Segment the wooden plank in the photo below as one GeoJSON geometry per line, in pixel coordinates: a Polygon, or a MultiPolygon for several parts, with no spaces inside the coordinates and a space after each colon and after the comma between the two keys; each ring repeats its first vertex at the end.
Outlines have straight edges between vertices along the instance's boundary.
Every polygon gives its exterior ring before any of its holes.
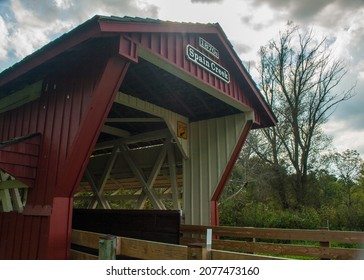
{"type": "Polygon", "coordinates": [[[105,122],[106,123],[136,123],[143,122],[141,123],[158,122],[163,122],[165,121],[161,118],[154,118],[151,117],[147,118],[107,118],[105,122]]]}
{"type": "Polygon", "coordinates": [[[122,237],[120,240],[120,249],[121,255],[139,259],[150,260],[187,260],[187,246],[168,244],[158,242],[148,241],[122,237]]]}
{"type": "Polygon", "coordinates": [[[364,254],[363,250],[356,249],[336,248],[327,248],[316,246],[297,245],[287,244],[278,244],[258,242],[225,241],[223,240],[214,240],[213,248],[220,250],[230,250],[242,252],[251,252],[263,254],[285,255],[294,256],[305,256],[312,257],[320,259],[322,258],[335,259],[343,259],[347,260],[354,259],[358,259],[364,254]]]}
{"type": "MultiPolygon", "coordinates": [[[[286,256],[302,256],[311,257],[319,259],[323,258],[332,259],[351,260],[362,259],[364,255],[364,250],[343,248],[328,248],[316,246],[297,245],[287,244],[279,244],[259,242],[251,242],[227,240],[213,240],[212,248],[216,250],[246,252],[252,252],[260,254],[285,255],[286,256]]],[[[184,238],[180,240],[183,245],[194,242],[203,243],[205,239],[191,238],[184,238]]]]}
{"type": "Polygon", "coordinates": [[[250,254],[241,253],[231,252],[216,250],[212,250],[211,252],[212,260],[284,260],[283,258],[279,258],[267,256],[263,256],[250,254]]]}
{"type": "Polygon", "coordinates": [[[70,259],[73,260],[98,260],[98,257],[94,255],[78,251],[71,249],[70,252],[70,259]]]}
{"type": "Polygon", "coordinates": [[[14,211],[13,210],[10,194],[8,189],[5,189],[1,190],[0,188],[0,199],[2,207],[1,211],[6,212],[14,211]]]}
{"type": "Polygon", "coordinates": [[[101,132],[112,135],[123,138],[126,138],[130,136],[130,132],[129,132],[125,130],[121,129],[106,125],[104,125],[101,131],[101,132]]]}
{"type": "Polygon", "coordinates": [[[350,243],[364,243],[364,232],[359,232],[351,231],[353,232],[339,231],[315,230],[291,229],[280,229],[270,228],[271,229],[258,228],[225,227],[217,226],[219,227],[187,225],[181,225],[181,231],[187,233],[195,233],[204,234],[208,228],[213,228],[213,235],[246,238],[272,239],[285,240],[319,241],[350,243]]]}
{"type": "Polygon", "coordinates": [[[28,188],[28,186],[27,186],[21,182],[17,180],[7,180],[9,181],[4,181],[0,182],[0,190],[7,189],[15,189],[24,188],[28,188]]]}
{"type": "Polygon", "coordinates": [[[79,230],[72,229],[71,243],[73,244],[82,246],[94,249],[99,249],[99,238],[103,237],[105,234],[90,232],[79,230]]]}

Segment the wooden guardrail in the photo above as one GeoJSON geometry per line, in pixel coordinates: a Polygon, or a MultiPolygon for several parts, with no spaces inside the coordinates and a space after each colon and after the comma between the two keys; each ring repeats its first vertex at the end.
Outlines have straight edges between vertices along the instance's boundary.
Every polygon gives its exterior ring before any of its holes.
{"type": "Polygon", "coordinates": [[[73,246],[71,250],[70,259],[77,260],[115,259],[119,256],[138,259],[151,260],[176,260],[221,259],[243,260],[268,259],[279,259],[272,257],[260,256],[243,253],[231,252],[227,252],[220,250],[212,250],[208,243],[196,243],[184,245],[179,245],[156,242],[123,237],[112,236],[98,233],[73,229],[72,232],[72,238],[71,242],[73,246]]]}
{"type": "Polygon", "coordinates": [[[204,242],[207,228],[212,229],[212,234],[216,238],[212,240],[212,249],[269,255],[289,257],[308,257],[316,259],[342,259],[346,260],[357,259],[364,259],[364,232],[334,231],[325,229],[319,230],[283,229],[279,229],[228,227],[219,227],[187,225],[181,225],[181,235],[180,244],[187,244],[193,242],[204,242]],[[341,245],[350,244],[361,244],[356,248],[333,247],[334,243],[340,243],[341,245]],[[303,241],[307,244],[300,244],[296,241],[303,241]]]}

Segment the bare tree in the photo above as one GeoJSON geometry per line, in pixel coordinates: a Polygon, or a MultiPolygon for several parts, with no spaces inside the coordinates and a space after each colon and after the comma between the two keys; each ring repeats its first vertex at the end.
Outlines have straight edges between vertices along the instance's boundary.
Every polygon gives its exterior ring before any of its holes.
{"type": "Polygon", "coordinates": [[[302,203],[305,197],[308,175],[316,156],[327,144],[328,138],[322,133],[322,126],[328,119],[338,104],[352,97],[354,87],[344,91],[339,91],[337,87],[347,72],[344,61],[335,59],[330,49],[326,38],[317,41],[312,30],[304,31],[290,23],[286,31],[279,34],[279,39],[271,41],[265,46],[260,49],[260,55],[261,61],[259,69],[261,78],[260,83],[261,90],[266,100],[276,114],[278,121],[276,127],[262,130],[250,139],[259,138],[249,142],[253,146],[256,153],[260,158],[274,166],[287,165],[289,170],[294,176],[294,189],[298,203],[302,203]]]}

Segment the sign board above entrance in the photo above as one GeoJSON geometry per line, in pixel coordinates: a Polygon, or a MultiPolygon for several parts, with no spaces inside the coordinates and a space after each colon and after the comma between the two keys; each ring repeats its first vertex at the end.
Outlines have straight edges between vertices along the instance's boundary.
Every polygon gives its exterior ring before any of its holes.
{"type": "Polygon", "coordinates": [[[201,37],[199,37],[199,46],[218,59],[219,59],[219,52],[217,48],[216,48],[208,42],[201,37]]]}
{"type": "Polygon", "coordinates": [[[230,81],[230,75],[228,71],[216,62],[192,46],[188,44],[186,47],[186,52],[187,58],[196,64],[202,67],[222,80],[227,83],[231,82],[230,81]]]}

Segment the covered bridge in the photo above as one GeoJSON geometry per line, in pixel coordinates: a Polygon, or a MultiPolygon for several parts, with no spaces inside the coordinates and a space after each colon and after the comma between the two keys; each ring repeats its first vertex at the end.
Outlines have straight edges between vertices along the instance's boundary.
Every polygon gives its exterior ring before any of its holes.
{"type": "Polygon", "coordinates": [[[96,16],[55,40],[0,74],[0,259],[64,259],[68,257],[74,204],[92,208],[109,208],[125,206],[137,208],[175,209],[182,210],[187,224],[218,225],[217,202],[246,137],[251,129],[272,126],[277,121],[218,24],[202,24],[180,23],[140,18],[96,16]]]}

